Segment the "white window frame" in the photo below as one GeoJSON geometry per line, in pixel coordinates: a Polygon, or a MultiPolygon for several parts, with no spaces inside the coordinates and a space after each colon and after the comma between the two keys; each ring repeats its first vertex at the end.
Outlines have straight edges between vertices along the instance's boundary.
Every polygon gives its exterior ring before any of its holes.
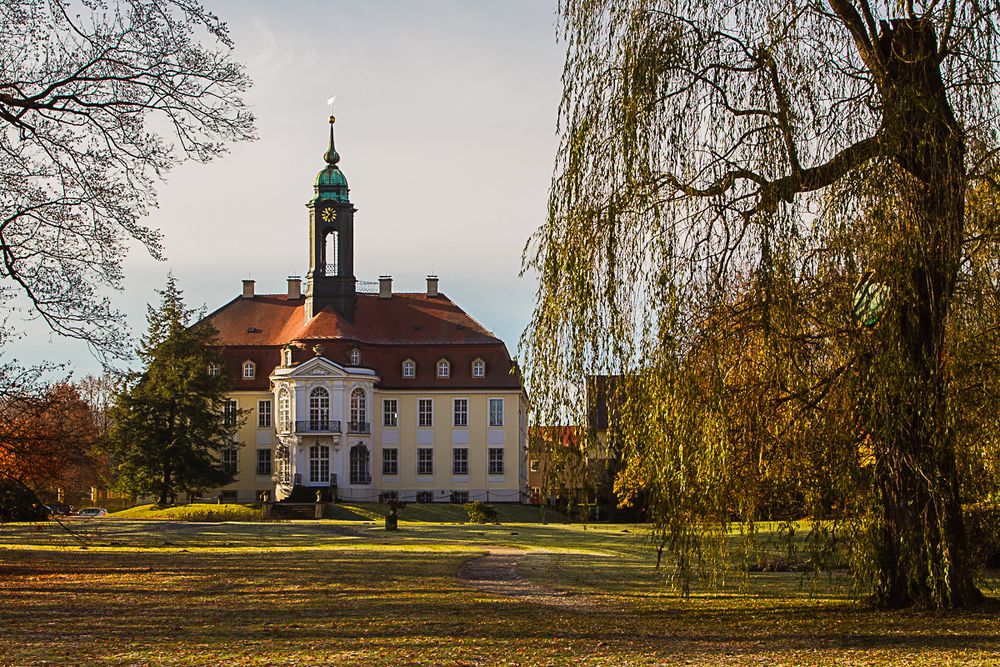
{"type": "Polygon", "coordinates": [[[223,449],[221,453],[221,463],[223,470],[227,473],[235,475],[238,471],[239,460],[238,449],[234,447],[231,448],[223,449]]]}
{"type": "Polygon", "coordinates": [[[417,475],[422,476],[433,475],[433,448],[429,447],[417,448],[417,475]]]}
{"type": "Polygon", "coordinates": [[[488,450],[488,475],[504,475],[504,447],[490,447],[488,450]],[[500,456],[493,456],[498,453],[500,456]]]}
{"type": "Polygon", "coordinates": [[[453,449],[453,462],[452,475],[469,475],[469,449],[466,447],[457,447],[453,449]]]}
{"type": "Polygon", "coordinates": [[[292,352],[291,348],[284,348],[281,353],[282,357],[282,365],[286,367],[291,366],[292,362],[292,352]]]}
{"type": "Polygon", "coordinates": [[[383,428],[398,428],[398,399],[383,399],[383,428]],[[390,403],[392,408],[390,411],[390,403]]]}
{"type": "Polygon", "coordinates": [[[484,378],[486,373],[486,364],[484,360],[478,358],[472,362],[471,372],[473,378],[484,378]]]}
{"type": "Polygon", "coordinates": [[[495,427],[499,428],[504,426],[504,398],[501,397],[497,398],[488,398],[488,423],[490,427],[495,427]],[[499,402],[500,409],[498,419],[494,419],[495,416],[493,407],[495,402],[499,402]]]}
{"type": "Polygon", "coordinates": [[[446,359],[440,359],[436,364],[436,374],[437,378],[450,378],[450,369],[451,363],[446,359]]]}
{"type": "Polygon", "coordinates": [[[360,366],[361,362],[361,354],[359,348],[352,348],[349,353],[349,357],[351,366],[360,366]]]}
{"type": "Polygon", "coordinates": [[[367,392],[361,387],[356,387],[351,391],[350,398],[350,421],[355,424],[364,424],[368,423],[367,414],[367,392]]]}
{"type": "Polygon", "coordinates": [[[398,476],[399,472],[399,452],[398,448],[383,448],[382,467],[382,476],[398,476]]]}
{"type": "Polygon", "coordinates": [[[257,401],[258,411],[258,428],[270,428],[273,422],[272,407],[272,401],[269,399],[262,399],[257,401]]]}
{"type": "Polygon", "coordinates": [[[272,448],[268,447],[257,447],[256,472],[257,476],[269,476],[273,474],[273,453],[272,448]],[[266,452],[267,470],[266,472],[261,472],[262,453],[266,452]]]}
{"type": "Polygon", "coordinates": [[[227,427],[236,427],[238,423],[238,416],[239,412],[238,401],[231,399],[226,399],[224,405],[224,425],[227,427]]]}
{"type": "Polygon", "coordinates": [[[243,379],[254,379],[256,376],[256,364],[251,360],[246,360],[242,365],[242,375],[243,379]]]}
{"type": "Polygon", "coordinates": [[[402,377],[405,379],[412,379],[416,377],[416,363],[411,359],[407,359],[402,362],[402,377]]]}
{"type": "Polygon", "coordinates": [[[330,447],[325,445],[312,445],[308,451],[309,479],[310,483],[321,483],[328,482],[330,477],[330,447]],[[325,461],[325,469],[322,463],[325,461]]]}
{"type": "Polygon", "coordinates": [[[292,414],[291,403],[291,395],[287,387],[283,387],[279,390],[278,397],[278,427],[282,430],[279,432],[287,432],[291,430],[291,418],[292,414]]]}
{"type": "Polygon", "coordinates": [[[453,401],[453,426],[457,428],[468,428],[469,401],[467,398],[455,398],[453,401]],[[459,408],[460,404],[464,407],[461,411],[459,408]]]}
{"type": "Polygon", "coordinates": [[[420,398],[417,402],[418,411],[417,412],[417,424],[418,428],[432,428],[434,420],[433,417],[434,413],[433,404],[433,399],[427,398],[420,398]],[[424,408],[425,404],[429,406],[429,411],[425,413],[424,408]],[[426,424],[424,420],[425,414],[427,418],[426,424]]]}
{"type": "Polygon", "coordinates": [[[218,377],[221,372],[221,365],[217,363],[213,362],[208,365],[208,373],[209,377],[218,377]]]}
{"type": "Polygon", "coordinates": [[[372,479],[371,470],[371,453],[367,446],[360,443],[350,448],[349,453],[349,482],[353,485],[364,485],[371,484],[372,479]]]}
{"type": "Polygon", "coordinates": [[[318,386],[311,389],[308,396],[309,404],[309,411],[308,415],[310,427],[314,429],[320,429],[329,428],[332,403],[330,391],[326,387],[318,386]]]}

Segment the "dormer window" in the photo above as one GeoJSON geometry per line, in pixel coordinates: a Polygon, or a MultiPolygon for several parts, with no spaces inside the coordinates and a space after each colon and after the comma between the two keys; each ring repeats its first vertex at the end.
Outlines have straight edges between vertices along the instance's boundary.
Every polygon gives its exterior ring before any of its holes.
{"type": "Polygon", "coordinates": [[[481,359],[475,359],[472,364],[472,376],[475,378],[481,378],[485,377],[485,372],[486,366],[485,362],[481,359]]]}
{"type": "Polygon", "coordinates": [[[281,356],[281,360],[282,366],[289,367],[292,363],[292,350],[289,346],[282,349],[281,356]]]}
{"type": "Polygon", "coordinates": [[[220,364],[216,363],[210,363],[208,367],[208,375],[211,377],[218,377],[221,372],[221,368],[220,364]]]}
{"type": "Polygon", "coordinates": [[[243,363],[242,368],[242,373],[243,379],[251,379],[255,378],[255,362],[248,360],[243,363]]]}
{"type": "Polygon", "coordinates": [[[416,366],[415,362],[411,359],[403,360],[402,367],[402,378],[414,378],[416,373],[416,366]]]}
{"type": "Polygon", "coordinates": [[[442,359],[437,362],[437,378],[448,378],[450,375],[450,363],[446,359],[442,359]]]}
{"type": "Polygon", "coordinates": [[[351,366],[359,366],[361,363],[361,352],[356,348],[350,349],[349,357],[351,366]]]}

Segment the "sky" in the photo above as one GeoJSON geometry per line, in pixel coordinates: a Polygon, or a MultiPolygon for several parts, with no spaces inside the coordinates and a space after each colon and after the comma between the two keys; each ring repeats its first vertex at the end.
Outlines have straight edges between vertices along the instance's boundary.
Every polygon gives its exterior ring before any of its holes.
{"type": "MultiPolygon", "coordinates": [[[[257,118],[259,141],[232,146],[229,154],[207,165],[188,163],[172,171],[159,189],[159,206],[146,221],[163,232],[166,262],[157,262],[136,246],[125,263],[126,282],[113,299],[134,339],[144,332],[146,308],[172,270],[188,304],[214,310],[239,294],[243,278],[255,279],[257,293],[284,293],[287,275],[305,275],[308,268],[308,201],[328,143],[328,99],[335,94],[336,143],[355,208],[355,274],[359,280],[376,280],[380,274],[392,274],[394,291],[423,291],[427,273],[440,276],[440,290],[506,342],[512,354],[532,312],[535,278],[518,278],[524,244],[543,221],[557,144],[556,125],[564,47],[556,38],[555,0],[415,0],[351,2],[339,0],[204,0],[204,5],[228,23],[239,60],[255,83],[247,98],[257,118]]],[[[100,371],[100,364],[83,344],[56,336],[35,323],[12,348],[21,362],[66,362],[76,378],[100,371]]]]}

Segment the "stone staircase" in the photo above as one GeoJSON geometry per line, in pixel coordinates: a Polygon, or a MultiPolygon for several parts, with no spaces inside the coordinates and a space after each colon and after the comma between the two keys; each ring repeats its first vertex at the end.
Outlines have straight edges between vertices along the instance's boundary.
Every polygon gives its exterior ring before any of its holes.
{"type": "Polygon", "coordinates": [[[273,519],[294,520],[316,520],[316,506],[315,502],[307,503],[297,503],[284,501],[273,504],[272,513],[273,519]]]}

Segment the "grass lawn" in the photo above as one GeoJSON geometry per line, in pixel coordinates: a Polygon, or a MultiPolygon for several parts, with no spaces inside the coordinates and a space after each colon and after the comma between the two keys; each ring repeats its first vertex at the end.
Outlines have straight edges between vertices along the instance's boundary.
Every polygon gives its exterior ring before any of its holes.
{"type": "Polygon", "coordinates": [[[354,521],[206,523],[113,519],[70,523],[87,547],[52,523],[0,525],[0,663],[111,664],[273,665],[334,663],[368,665],[648,665],[652,664],[803,665],[992,665],[1000,663],[1000,622],[996,605],[970,612],[939,615],[920,612],[872,612],[852,602],[844,577],[779,573],[753,574],[749,581],[682,599],[667,588],[635,526],[523,523],[483,526],[456,524],[455,508],[405,508],[398,533],[383,532],[372,506],[357,506],[354,521]],[[588,601],[575,607],[556,607],[470,588],[455,575],[461,564],[496,545],[525,551],[518,570],[529,581],[570,593],[568,598],[588,601]]]}

